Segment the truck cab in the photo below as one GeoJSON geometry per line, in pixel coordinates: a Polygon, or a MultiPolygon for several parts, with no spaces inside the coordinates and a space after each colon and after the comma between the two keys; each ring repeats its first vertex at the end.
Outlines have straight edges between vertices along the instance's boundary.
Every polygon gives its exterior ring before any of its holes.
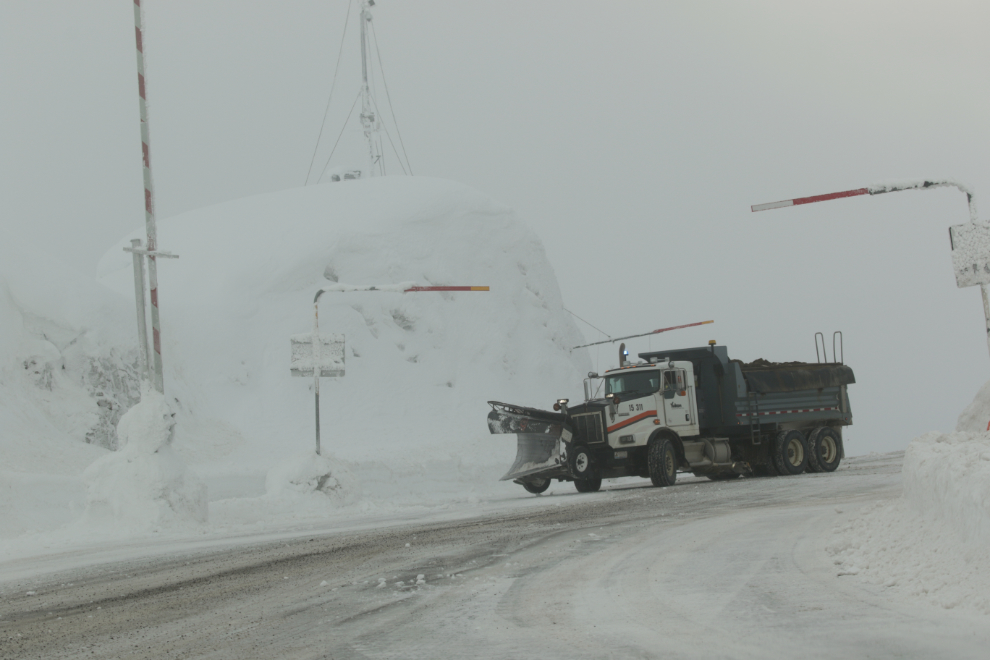
{"type": "Polygon", "coordinates": [[[699,432],[693,365],[688,361],[644,363],[623,366],[604,373],[604,388],[605,400],[609,403],[607,432],[608,444],[614,449],[620,449],[645,446],[660,426],[674,430],[681,437],[697,436],[699,432]]]}

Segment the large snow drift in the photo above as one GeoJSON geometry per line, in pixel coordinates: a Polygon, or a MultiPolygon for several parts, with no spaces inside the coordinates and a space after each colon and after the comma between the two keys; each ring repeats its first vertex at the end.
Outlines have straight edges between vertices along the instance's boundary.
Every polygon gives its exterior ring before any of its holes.
{"type": "Polygon", "coordinates": [[[67,523],[79,516],[85,504],[85,485],[81,477],[82,470],[117,444],[115,428],[120,416],[138,400],[138,385],[134,369],[136,361],[133,302],[123,300],[69,269],[50,253],[34,253],[31,246],[0,240],[0,540],[67,523]]]}
{"type": "Polygon", "coordinates": [[[961,432],[983,432],[990,431],[990,380],[981,389],[970,404],[963,410],[958,419],[956,431],[961,432]]]}
{"type": "MultiPolygon", "coordinates": [[[[577,394],[590,363],[585,352],[569,352],[584,339],[562,307],[558,286],[539,239],[509,210],[470,188],[444,180],[400,177],[341,182],[261,195],[187,213],[159,223],[160,246],[181,256],[159,264],[166,392],[178,418],[175,448],[183,460],[207,476],[264,475],[282,458],[313,450],[314,438],[312,380],[289,375],[289,337],[312,329],[314,292],[334,281],[352,284],[390,284],[414,280],[423,284],[490,285],[490,293],[327,293],[320,304],[320,331],[346,335],[346,377],[323,380],[321,387],[323,448],[353,469],[355,486],[368,498],[390,501],[415,496],[432,500],[489,491],[514,454],[513,442],[489,436],[484,420],[489,399],[506,399],[534,405],[577,394]]],[[[100,264],[100,280],[128,300],[133,296],[130,256],[122,251],[130,236],[109,250],[100,264]]]]}
{"type": "Polygon", "coordinates": [[[136,531],[154,531],[164,526],[204,523],[207,519],[207,495],[205,485],[176,458],[171,448],[175,423],[173,414],[162,395],[146,385],[141,392],[141,401],[124,414],[117,427],[120,450],[102,457],[89,466],[84,473],[88,494],[83,524],[109,527],[103,532],[127,535],[136,531]]]}
{"type": "MultiPolygon", "coordinates": [[[[960,430],[954,433],[929,433],[913,440],[906,451],[903,466],[903,496],[893,503],[880,503],[866,509],[836,530],[836,536],[829,549],[841,574],[859,574],[902,595],[920,598],[947,609],[957,608],[990,615],[990,433],[960,430]]],[[[990,408],[990,387],[985,386],[960,416],[959,427],[965,428],[979,421],[990,408]]]]}
{"type": "Polygon", "coordinates": [[[159,246],[181,256],[158,264],[167,399],[120,419],[138,400],[131,256],[121,250],[140,230],[109,249],[99,264],[99,284],[36,260],[35,273],[16,268],[0,272],[0,478],[0,530],[8,553],[23,554],[41,546],[61,547],[102,537],[105,521],[115,526],[114,534],[268,528],[329,515],[343,507],[359,512],[480,500],[513,493],[516,487],[496,481],[515,456],[512,437],[491,437],[484,422],[489,398],[536,405],[579,394],[582,377],[591,367],[586,351],[569,352],[584,340],[562,305],[558,286],[539,239],[509,210],[470,188],[444,180],[402,177],[343,182],[261,195],[195,211],[159,222],[159,246]],[[346,334],[346,377],[321,381],[323,457],[315,456],[312,379],[289,375],[290,336],[312,330],[314,292],[334,281],[353,284],[417,283],[491,286],[490,293],[327,293],[320,305],[321,332],[346,334]],[[165,443],[153,421],[164,407],[175,413],[174,438],[165,443]],[[193,472],[210,485],[208,520],[201,486],[193,472]]]}

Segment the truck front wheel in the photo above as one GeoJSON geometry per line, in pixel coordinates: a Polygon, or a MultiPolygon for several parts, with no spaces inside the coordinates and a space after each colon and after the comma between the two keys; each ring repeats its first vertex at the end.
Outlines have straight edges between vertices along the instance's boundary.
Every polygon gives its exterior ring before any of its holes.
{"type": "Polygon", "coordinates": [[[659,487],[673,486],[676,481],[677,457],[673,444],[669,438],[660,437],[655,439],[650,443],[648,451],[648,465],[650,478],[654,486],[659,487]]]}
{"type": "Polygon", "coordinates": [[[599,491],[602,483],[602,479],[599,475],[588,479],[576,479],[574,482],[577,491],[583,493],[599,491]]]}
{"type": "Polygon", "coordinates": [[[587,480],[594,474],[594,468],[591,455],[586,446],[576,446],[568,452],[568,466],[574,479],[587,480]]]}
{"type": "Polygon", "coordinates": [[[780,431],[776,436],[773,455],[774,462],[778,473],[782,475],[799,475],[805,470],[808,460],[808,446],[804,436],[799,430],[790,430],[788,431],[780,431]]]}

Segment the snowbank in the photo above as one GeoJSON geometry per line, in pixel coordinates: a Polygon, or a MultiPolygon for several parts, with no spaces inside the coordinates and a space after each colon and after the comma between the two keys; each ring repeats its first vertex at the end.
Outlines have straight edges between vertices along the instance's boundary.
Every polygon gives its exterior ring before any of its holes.
{"type": "Polygon", "coordinates": [[[85,485],[80,475],[84,468],[117,444],[115,427],[120,417],[137,399],[133,322],[134,308],[89,278],[71,271],[49,253],[31,253],[31,246],[0,240],[0,541],[27,533],[55,528],[78,518],[85,503],[85,485]]]}
{"type": "Polygon", "coordinates": [[[350,470],[343,462],[325,454],[318,455],[312,450],[298,452],[291,455],[270,470],[266,477],[266,495],[270,498],[283,498],[314,499],[317,505],[325,504],[324,498],[329,498],[337,503],[347,503],[353,500],[355,492],[359,490],[352,480],[350,470]]]}
{"type": "Polygon", "coordinates": [[[981,389],[970,404],[962,412],[957,421],[956,431],[963,432],[985,432],[990,430],[990,380],[981,389]]]}
{"type": "Polygon", "coordinates": [[[904,498],[909,506],[929,520],[938,520],[953,530],[955,537],[968,545],[990,549],[990,433],[957,433],[947,434],[930,433],[913,441],[906,452],[903,471],[904,498]]]}
{"type": "Polygon", "coordinates": [[[903,496],[893,503],[880,503],[866,508],[850,521],[836,529],[834,541],[828,548],[839,568],[839,575],[861,575],[870,581],[888,588],[895,594],[919,598],[948,609],[956,608],[990,615],[990,433],[955,432],[949,434],[929,433],[912,441],[905,454],[903,469],[903,496]]]}
{"type": "Polygon", "coordinates": [[[178,460],[172,450],[174,419],[163,395],[145,386],[142,392],[141,402],[129,410],[121,419],[117,429],[122,449],[97,460],[86,469],[83,477],[87,483],[87,506],[82,521],[83,526],[107,526],[111,533],[126,535],[207,522],[207,494],[205,485],[178,460]]]}

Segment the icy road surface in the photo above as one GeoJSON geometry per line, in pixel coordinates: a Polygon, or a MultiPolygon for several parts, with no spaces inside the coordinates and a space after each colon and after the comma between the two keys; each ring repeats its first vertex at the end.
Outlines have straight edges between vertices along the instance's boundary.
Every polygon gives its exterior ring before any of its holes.
{"type": "Polygon", "coordinates": [[[687,478],[667,490],[630,482],[596,494],[579,495],[561,485],[537,507],[513,508],[475,519],[323,535],[291,541],[103,565],[0,584],[0,657],[5,658],[562,658],[986,658],[990,628],[981,620],[911,602],[895,602],[879,587],[841,573],[824,550],[835,524],[869,504],[899,496],[901,454],[850,459],[834,474],[740,480],[723,484],[687,478]]]}

